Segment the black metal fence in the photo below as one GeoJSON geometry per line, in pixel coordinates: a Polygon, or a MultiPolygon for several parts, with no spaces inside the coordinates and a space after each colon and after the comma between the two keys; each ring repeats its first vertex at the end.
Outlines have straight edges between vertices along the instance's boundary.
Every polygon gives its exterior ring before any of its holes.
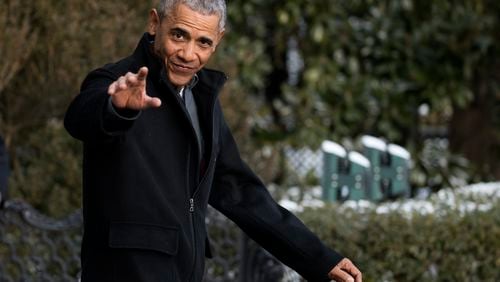
{"type": "MultiPolygon", "coordinates": [[[[21,200],[9,200],[0,211],[0,282],[34,281],[38,282],[67,281],[78,281],[80,274],[80,245],[82,237],[82,217],[81,212],[77,211],[63,219],[56,219],[48,217],[40,213],[28,204],[21,200]]],[[[217,211],[210,209],[207,221],[214,254],[214,258],[207,261],[205,281],[212,282],[236,281],[247,282],[301,281],[300,277],[294,272],[286,267],[248,238],[230,221],[217,211]]]]}
{"type": "Polygon", "coordinates": [[[6,202],[0,213],[0,282],[15,281],[75,281],[79,275],[80,262],[79,255],[81,239],[82,218],[80,212],[76,212],[63,219],[58,220],[42,215],[25,202],[18,200],[6,202]]]}

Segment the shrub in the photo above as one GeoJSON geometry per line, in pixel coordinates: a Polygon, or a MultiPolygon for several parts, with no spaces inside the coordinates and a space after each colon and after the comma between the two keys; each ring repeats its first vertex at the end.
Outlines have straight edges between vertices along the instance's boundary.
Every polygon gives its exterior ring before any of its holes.
{"type": "Polygon", "coordinates": [[[364,281],[500,281],[500,201],[496,198],[488,210],[477,208],[467,212],[462,211],[465,203],[452,207],[444,205],[438,206],[432,214],[415,212],[408,214],[395,210],[383,214],[377,213],[375,208],[361,213],[351,208],[345,209],[338,205],[331,205],[318,209],[306,209],[300,216],[327,244],[353,260],[363,272],[364,281]]]}
{"type": "Polygon", "coordinates": [[[57,217],[62,217],[81,207],[81,144],[66,133],[60,120],[54,119],[46,123],[44,127],[34,130],[25,141],[26,145],[18,148],[17,155],[18,169],[13,171],[10,180],[11,198],[21,198],[26,200],[42,213],[57,217]]]}

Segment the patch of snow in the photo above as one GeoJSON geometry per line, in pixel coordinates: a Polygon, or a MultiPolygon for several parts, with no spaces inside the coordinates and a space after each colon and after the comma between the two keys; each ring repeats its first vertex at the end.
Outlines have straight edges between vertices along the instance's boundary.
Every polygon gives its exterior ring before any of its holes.
{"type": "Polygon", "coordinates": [[[292,187],[287,191],[287,195],[294,199],[298,199],[300,196],[301,192],[299,187],[292,187]]]}
{"type": "Polygon", "coordinates": [[[314,198],[321,198],[322,194],[322,188],[319,186],[315,186],[317,187],[313,187],[310,191],[310,193],[313,197],[314,198]]]}
{"type": "Polygon", "coordinates": [[[500,198],[500,182],[493,182],[489,183],[480,183],[467,186],[459,188],[455,191],[463,195],[478,195],[487,197],[491,197],[500,198]]]}
{"type": "Polygon", "coordinates": [[[293,212],[302,212],[304,208],[296,202],[288,199],[283,199],[279,201],[279,204],[286,209],[293,212]]]}
{"type": "Polygon", "coordinates": [[[394,144],[389,144],[387,147],[387,152],[388,150],[389,154],[397,156],[407,160],[410,160],[410,152],[404,148],[398,145],[394,144]]]}
{"type": "Polygon", "coordinates": [[[332,154],[345,158],[347,154],[346,150],[340,145],[332,141],[325,140],[327,141],[323,141],[321,147],[324,152],[332,154]]]}
{"type": "Polygon", "coordinates": [[[372,148],[376,149],[380,151],[386,151],[387,147],[386,143],[381,139],[373,136],[365,135],[361,138],[361,142],[365,147],[372,148]]]}
{"type": "MultiPolygon", "coordinates": [[[[385,214],[393,212],[398,212],[410,218],[414,214],[430,214],[443,212],[444,208],[455,210],[461,215],[475,211],[487,211],[492,208],[495,200],[500,198],[500,182],[495,182],[491,183],[481,183],[470,185],[455,189],[444,189],[435,194],[431,194],[429,198],[425,199],[405,199],[393,202],[376,203],[366,200],[355,201],[351,200],[346,201],[341,204],[341,209],[357,211],[361,213],[372,211],[381,214],[385,214]]],[[[318,186],[310,189],[302,196],[302,200],[299,202],[299,187],[293,187],[283,198],[279,203],[284,207],[293,212],[301,212],[306,208],[318,208],[322,207],[326,204],[321,198],[322,192],[322,188],[318,186]]]]}
{"type": "Polygon", "coordinates": [[[370,166],[370,162],[366,157],[359,153],[354,151],[350,151],[349,154],[349,159],[350,161],[366,168],[369,168],[370,166]]]}

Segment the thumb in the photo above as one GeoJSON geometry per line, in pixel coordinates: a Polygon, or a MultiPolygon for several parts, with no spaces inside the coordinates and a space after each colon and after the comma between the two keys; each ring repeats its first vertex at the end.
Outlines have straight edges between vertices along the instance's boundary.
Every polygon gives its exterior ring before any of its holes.
{"type": "Polygon", "coordinates": [[[145,102],[147,107],[156,108],[160,107],[162,103],[160,99],[155,97],[148,97],[150,96],[146,97],[146,101],[145,102]]]}

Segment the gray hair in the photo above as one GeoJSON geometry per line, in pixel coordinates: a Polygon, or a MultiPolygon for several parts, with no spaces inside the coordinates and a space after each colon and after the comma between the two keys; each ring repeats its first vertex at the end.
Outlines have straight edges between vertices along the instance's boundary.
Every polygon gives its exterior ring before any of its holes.
{"type": "Polygon", "coordinates": [[[205,15],[211,15],[216,14],[220,17],[219,22],[219,30],[224,32],[227,17],[226,6],[225,0],[160,0],[158,7],[158,11],[160,18],[170,15],[179,4],[183,4],[195,11],[205,15]]]}

